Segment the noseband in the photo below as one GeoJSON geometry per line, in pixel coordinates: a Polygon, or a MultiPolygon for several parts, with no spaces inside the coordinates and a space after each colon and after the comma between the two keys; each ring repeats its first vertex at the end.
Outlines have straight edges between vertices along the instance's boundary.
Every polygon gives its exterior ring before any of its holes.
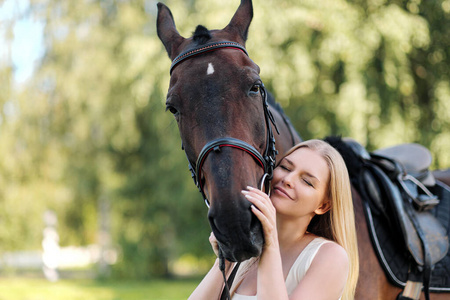
{"type": "MultiPolygon", "coordinates": [[[[259,165],[263,168],[264,172],[261,182],[261,189],[264,188],[269,192],[269,184],[272,177],[275,164],[275,158],[278,153],[275,147],[275,139],[273,135],[271,123],[274,127],[279,135],[279,133],[272,114],[268,107],[268,102],[267,93],[263,84],[260,88],[267,132],[266,142],[266,146],[263,154],[259,153],[253,146],[241,140],[230,137],[220,138],[210,141],[204,146],[199,155],[195,164],[188,159],[190,172],[195,183],[203,197],[206,204],[209,208],[209,202],[203,190],[202,173],[202,167],[209,153],[213,152],[220,152],[222,147],[230,147],[241,150],[251,155],[259,165]]],[[[246,49],[241,45],[235,42],[227,41],[206,44],[199,48],[195,48],[182,53],[173,60],[170,70],[171,75],[174,68],[185,60],[201,54],[219,49],[225,48],[241,50],[248,56],[246,49]]]]}

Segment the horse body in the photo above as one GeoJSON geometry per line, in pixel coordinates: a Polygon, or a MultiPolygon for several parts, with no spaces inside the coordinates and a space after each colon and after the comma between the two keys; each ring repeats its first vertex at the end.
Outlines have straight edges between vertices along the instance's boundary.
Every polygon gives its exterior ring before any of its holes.
{"type": "Polygon", "coordinates": [[[368,228],[364,214],[362,199],[356,189],[352,187],[352,195],[354,207],[356,229],[358,244],[358,250],[360,269],[359,280],[356,288],[355,299],[364,300],[362,299],[380,300],[395,299],[401,290],[393,285],[390,285],[379,263],[371,242],[368,228]]]}
{"type": "MultiPolygon", "coordinates": [[[[170,10],[164,4],[158,3],[157,32],[172,61],[179,55],[193,50],[194,56],[172,65],[169,90],[167,96],[166,107],[174,116],[177,121],[182,142],[190,165],[195,166],[197,159],[203,152],[204,146],[213,140],[233,138],[245,142],[262,154],[268,142],[267,133],[269,129],[264,121],[264,94],[260,91],[263,87],[259,74],[259,67],[247,56],[246,52],[234,47],[225,47],[195,55],[195,51],[213,43],[228,41],[245,46],[248,30],[253,14],[251,0],[243,0],[229,24],[222,30],[208,30],[202,26],[197,27],[193,37],[185,39],[178,33],[170,10]]],[[[201,174],[194,174],[202,192],[209,202],[208,219],[224,257],[231,261],[242,261],[260,254],[263,246],[263,237],[261,224],[250,210],[250,204],[240,192],[247,186],[260,187],[264,171],[250,152],[228,147],[216,147],[208,153],[200,167],[201,174]]],[[[360,274],[355,299],[395,299],[401,290],[389,283],[380,265],[373,249],[365,219],[362,200],[355,189],[352,191],[355,213],[360,262],[360,274]]],[[[280,112],[272,107],[270,109],[280,134],[273,133],[279,156],[302,139],[280,112]]],[[[448,294],[433,294],[432,299],[448,299],[448,294]]]]}

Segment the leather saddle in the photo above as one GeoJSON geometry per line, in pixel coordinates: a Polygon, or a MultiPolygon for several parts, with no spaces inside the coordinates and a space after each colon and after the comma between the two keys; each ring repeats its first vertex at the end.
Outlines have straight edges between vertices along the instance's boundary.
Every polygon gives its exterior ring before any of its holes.
{"type": "MultiPolygon", "coordinates": [[[[407,268],[407,280],[402,287],[409,290],[408,283],[421,283],[415,286],[415,296],[405,296],[399,295],[399,299],[415,299],[423,287],[427,300],[429,291],[431,276],[434,267],[447,256],[449,248],[448,230],[436,216],[435,212],[443,195],[442,190],[436,193],[436,186],[442,186],[442,183],[436,181],[429,169],[432,159],[431,153],[423,146],[416,144],[406,144],[378,150],[370,153],[361,145],[352,139],[326,138],[325,140],[335,147],[341,154],[346,162],[352,182],[362,197],[369,229],[378,257],[388,276],[392,279],[392,268],[386,261],[386,254],[390,251],[394,253],[398,264],[398,252],[402,252],[403,257],[407,262],[403,268],[407,268]],[[380,240],[386,241],[388,250],[380,244],[380,240]]],[[[444,189],[445,197],[449,199],[450,189],[444,189]]]]}

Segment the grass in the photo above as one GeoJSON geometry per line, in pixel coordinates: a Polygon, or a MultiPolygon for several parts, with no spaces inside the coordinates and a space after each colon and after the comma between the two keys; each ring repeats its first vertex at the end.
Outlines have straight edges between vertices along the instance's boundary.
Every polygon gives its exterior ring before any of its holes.
{"type": "Polygon", "coordinates": [[[61,280],[57,282],[49,282],[43,279],[5,278],[0,278],[0,300],[107,300],[185,300],[195,288],[200,280],[198,279],[162,280],[154,280],[147,282],[125,281],[108,281],[104,282],[92,280],[61,280]]]}

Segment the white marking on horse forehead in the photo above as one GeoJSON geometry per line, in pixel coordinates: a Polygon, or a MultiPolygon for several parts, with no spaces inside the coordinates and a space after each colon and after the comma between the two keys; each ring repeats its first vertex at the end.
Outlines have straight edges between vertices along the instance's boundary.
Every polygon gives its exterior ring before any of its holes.
{"type": "Polygon", "coordinates": [[[214,68],[212,64],[213,63],[208,63],[207,74],[208,75],[212,75],[214,72],[214,68]]]}

